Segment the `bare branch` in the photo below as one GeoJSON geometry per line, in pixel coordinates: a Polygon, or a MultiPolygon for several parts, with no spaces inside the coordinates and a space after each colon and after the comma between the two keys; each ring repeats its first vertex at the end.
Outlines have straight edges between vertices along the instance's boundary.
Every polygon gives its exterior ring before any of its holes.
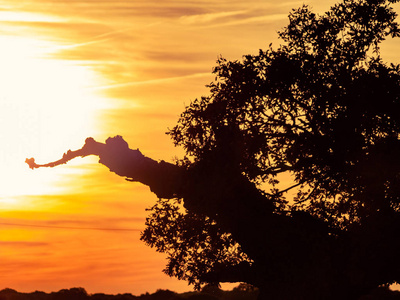
{"type": "Polygon", "coordinates": [[[27,158],[25,161],[29,166],[32,169],[43,167],[54,167],[62,164],[66,164],[69,161],[77,157],[84,157],[90,155],[99,155],[102,149],[105,145],[101,143],[96,142],[93,138],[87,138],[84,145],[81,149],[74,151],[69,150],[65,153],[64,153],[62,158],[56,161],[44,164],[36,164],[34,158],[27,158]]]}
{"type": "Polygon", "coordinates": [[[282,194],[289,191],[290,190],[304,183],[302,182],[298,182],[300,183],[297,183],[283,190],[278,191],[276,194],[282,194]]]}
{"type": "Polygon", "coordinates": [[[162,161],[158,162],[150,158],[145,156],[138,150],[130,149],[126,141],[124,141],[120,135],[112,138],[108,138],[105,144],[97,142],[92,138],[87,138],[84,145],[80,150],[66,152],[60,160],[44,164],[36,164],[34,158],[26,159],[26,162],[31,169],[43,167],[54,167],[65,163],[77,157],[84,157],[90,155],[95,155],[100,157],[99,162],[107,167],[113,172],[120,176],[125,177],[127,180],[140,182],[150,187],[151,191],[161,198],[172,198],[177,197],[181,190],[181,180],[184,169],[176,165],[162,161]]]}

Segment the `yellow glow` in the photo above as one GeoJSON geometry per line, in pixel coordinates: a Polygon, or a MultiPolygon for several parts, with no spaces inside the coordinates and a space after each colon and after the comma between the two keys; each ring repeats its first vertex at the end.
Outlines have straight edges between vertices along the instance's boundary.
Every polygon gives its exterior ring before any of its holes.
{"type": "Polygon", "coordinates": [[[56,22],[61,21],[61,18],[43,14],[26,12],[1,11],[0,12],[0,21],[16,22],[20,21],[25,22],[56,22]]]}
{"type": "Polygon", "coordinates": [[[0,162],[0,209],[17,206],[21,195],[34,195],[59,193],[65,191],[62,187],[61,183],[66,181],[62,168],[50,170],[30,170],[24,162],[25,158],[33,156],[39,161],[46,161],[50,159],[58,159],[62,153],[71,147],[82,147],[85,138],[96,134],[94,123],[97,109],[103,107],[104,103],[103,99],[93,94],[91,86],[98,84],[94,71],[88,67],[67,61],[58,60],[49,58],[51,49],[55,49],[55,45],[47,41],[22,37],[0,36],[0,83],[0,139],[1,143],[0,162]]]}

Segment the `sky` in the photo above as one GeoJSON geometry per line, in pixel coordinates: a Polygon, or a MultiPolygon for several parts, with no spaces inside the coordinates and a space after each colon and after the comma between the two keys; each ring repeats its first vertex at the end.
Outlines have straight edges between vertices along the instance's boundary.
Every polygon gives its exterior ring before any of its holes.
{"type": "MultiPolygon", "coordinates": [[[[88,136],[102,142],[109,136],[121,135],[135,149],[154,159],[170,161],[184,153],[175,147],[165,132],[174,126],[180,114],[191,101],[207,93],[206,85],[214,79],[211,71],[220,55],[232,61],[267,48],[270,42],[278,46],[277,32],[287,24],[289,12],[305,3],[311,5],[316,12],[324,12],[334,1],[276,1],[268,0],[230,1],[128,0],[123,1],[107,0],[0,0],[0,171],[0,288],[12,288],[22,292],[43,291],[49,292],[72,287],[83,287],[90,293],[126,293],[139,294],[165,288],[179,292],[193,290],[188,284],[161,273],[167,261],[165,256],[146,246],[139,240],[147,214],[146,209],[154,204],[156,197],[146,186],[129,182],[111,173],[93,157],[80,158],[53,169],[29,170],[24,158],[34,157],[39,164],[59,159],[64,152],[80,148],[88,136]]],[[[390,61],[395,61],[399,43],[388,43],[383,52],[390,61]]]]}

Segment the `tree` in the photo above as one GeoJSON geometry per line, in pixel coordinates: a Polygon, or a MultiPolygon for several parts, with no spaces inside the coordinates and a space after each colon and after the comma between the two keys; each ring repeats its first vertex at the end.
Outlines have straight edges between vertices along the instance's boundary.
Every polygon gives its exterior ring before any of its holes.
{"type": "Polygon", "coordinates": [[[380,53],[380,44],[388,37],[400,37],[400,30],[392,5],[396,0],[344,0],[319,17],[305,5],[289,14],[289,25],[278,34],[284,43],[276,49],[260,50],[259,55],[247,55],[240,61],[228,61],[221,58],[214,70],[217,79],[209,85],[211,95],[194,100],[182,114],[176,126],[169,132],[175,144],[184,148],[188,156],[176,164],[156,161],[146,157],[137,150],[131,150],[121,137],[109,138],[104,145],[89,138],[81,150],[67,152],[60,161],[38,166],[33,159],[27,160],[31,167],[54,166],[78,156],[98,155],[101,163],[119,175],[148,185],[160,199],[150,210],[142,240],[159,251],[168,253],[166,274],[187,280],[198,288],[205,284],[217,284],[221,282],[245,282],[260,288],[260,298],[277,299],[354,299],[381,285],[400,281],[400,243],[397,238],[400,226],[400,65],[383,63],[380,53]],[[278,182],[283,175],[292,177],[293,184],[282,188],[278,182]],[[286,195],[291,191],[293,199],[286,195]]]}

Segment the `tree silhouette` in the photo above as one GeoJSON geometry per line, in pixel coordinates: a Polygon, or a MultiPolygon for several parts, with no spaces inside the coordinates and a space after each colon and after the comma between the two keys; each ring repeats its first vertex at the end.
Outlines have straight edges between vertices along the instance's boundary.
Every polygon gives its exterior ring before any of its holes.
{"type": "Polygon", "coordinates": [[[27,160],[31,167],[56,166],[77,156],[98,155],[101,163],[119,175],[148,185],[160,199],[150,210],[142,240],[159,251],[168,253],[167,274],[187,280],[198,288],[207,283],[232,282],[245,282],[260,288],[260,299],[354,299],[381,285],[400,281],[399,239],[400,215],[400,65],[383,63],[380,53],[380,44],[388,37],[399,37],[400,31],[392,5],[395,0],[344,0],[319,17],[305,5],[289,14],[289,25],[278,34],[284,43],[276,49],[270,47],[256,55],[245,56],[242,61],[228,61],[221,58],[214,70],[217,79],[209,85],[211,95],[194,100],[182,114],[176,126],[169,132],[175,144],[186,149],[187,157],[176,164],[156,161],[146,157],[137,150],[131,150],[121,137],[109,138],[104,145],[89,138],[81,150],[67,152],[60,161],[38,166],[33,159],[27,160]],[[284,187],[279,182],[282,176],[290,176],[293,183],[284,187]]]}

